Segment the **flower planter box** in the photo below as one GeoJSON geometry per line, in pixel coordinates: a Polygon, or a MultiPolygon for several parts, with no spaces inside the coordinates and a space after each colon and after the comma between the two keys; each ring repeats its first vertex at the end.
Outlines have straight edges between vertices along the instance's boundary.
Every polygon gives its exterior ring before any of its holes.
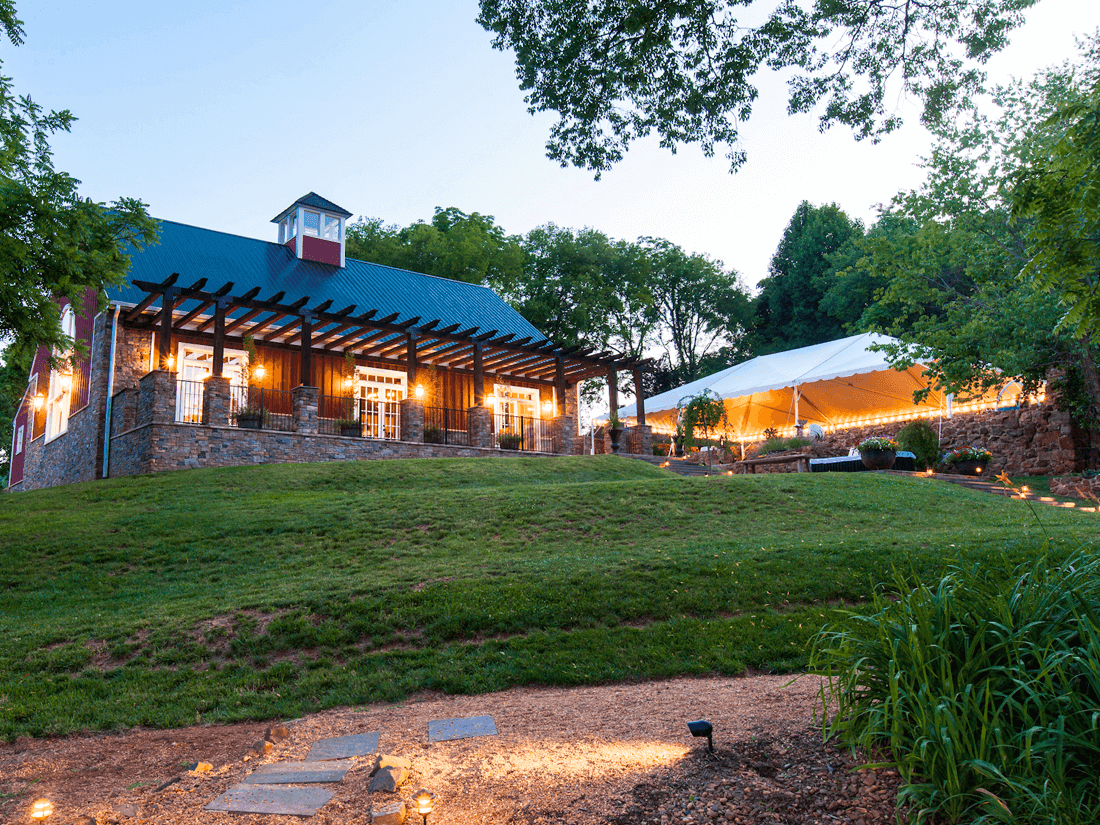
{"type": "Polygon", "coordinates": [[[236,424],[238,428],[250,429],[254,429],[258,430],[262,428],[262,416],[258,414],[254,415],[238,415],[236,418],[236,424]]]}
{"type": "Polygon", "coordinates": [[[984,460],[965,460],[955,462],[953,465],[956,473],[971,476],[979,476],[985,473],[988,462],[984,460]]]}

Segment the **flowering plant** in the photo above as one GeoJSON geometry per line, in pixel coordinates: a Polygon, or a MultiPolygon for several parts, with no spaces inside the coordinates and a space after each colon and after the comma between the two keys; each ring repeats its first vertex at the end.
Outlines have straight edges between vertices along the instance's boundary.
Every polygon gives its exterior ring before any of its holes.
{"type": "Polygon", "coordinates": [[[899,446],[896,440],[885,437],[871,437],[862,441],[858,446],[858,450],[862,453],[870,451],[897,451],[899,446]]]}
{"type": "Polygon", "coordinates": [[[991,452],[987,450],[968,445],[957,449],[948,454],[944,461],[949,464],[964,461],[982,461],[987,462],[991,460],[992,456],[991,452]]]}

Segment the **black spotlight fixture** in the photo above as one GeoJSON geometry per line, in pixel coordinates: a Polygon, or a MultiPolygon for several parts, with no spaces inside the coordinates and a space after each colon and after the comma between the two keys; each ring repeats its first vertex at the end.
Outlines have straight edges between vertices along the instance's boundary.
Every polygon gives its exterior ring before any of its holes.
{"type": "Polygon", "coordinates": [[[708,742],[708,751],[712,752],[714,751],[712,738],[713,730],[712,724],[704,720],[697,720],[699,721],[688,722],[687,725],[693,737],[706,737],[708,742]]]}

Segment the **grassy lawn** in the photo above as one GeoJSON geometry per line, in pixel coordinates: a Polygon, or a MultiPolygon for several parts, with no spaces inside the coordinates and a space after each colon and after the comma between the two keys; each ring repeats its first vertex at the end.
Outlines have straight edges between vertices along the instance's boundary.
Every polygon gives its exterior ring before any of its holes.
{"type": "Polygon", "coordinates": [[[531,683],[567,685],[694,674],[797,670],[805,666],[808,640],[839,606],[858,609],[895,568],[916,580],[932,580],[953,560],[978,559],[1001,568],[1033,556],[1047,539],[1059,554],[1100,538],[1098,516],[1043,506],[1034,514],[1027,504],[923,478],[843,473],[680,478],[642,462],[602,456],[557,459],[435,460],[311,464],[193,471],[107,481],[0,498],[0,737],[299,715],[322,707],[398,698],[423,688],[472,693],[531,683]]]}

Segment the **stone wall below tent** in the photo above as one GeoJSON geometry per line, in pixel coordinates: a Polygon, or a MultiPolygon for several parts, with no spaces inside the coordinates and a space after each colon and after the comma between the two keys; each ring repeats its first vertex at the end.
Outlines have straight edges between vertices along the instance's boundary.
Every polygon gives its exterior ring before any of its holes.
{"type": "MultiPolygon", "coordinates": [[[[1069,414],[1048,404],[1018,409],[963,413],[942,420],[941,453],[969,445],[987,449],[994,455],[989,467],[991,476],[1005,471],[1010,475],[1054,475],[1071,473],[1083,469],[1088,459],[1088,437],[1072,423],[1069,414]]],[[[813,443],[811,449],[815,457],[843,455],[865,438],[872,436],[894,436],[907,422],[861,427],[826,434],[825,439],[813,443]]],[[[939,419],[931,419],[927,421],[935,430],[941,427],[939,419]]]]}

